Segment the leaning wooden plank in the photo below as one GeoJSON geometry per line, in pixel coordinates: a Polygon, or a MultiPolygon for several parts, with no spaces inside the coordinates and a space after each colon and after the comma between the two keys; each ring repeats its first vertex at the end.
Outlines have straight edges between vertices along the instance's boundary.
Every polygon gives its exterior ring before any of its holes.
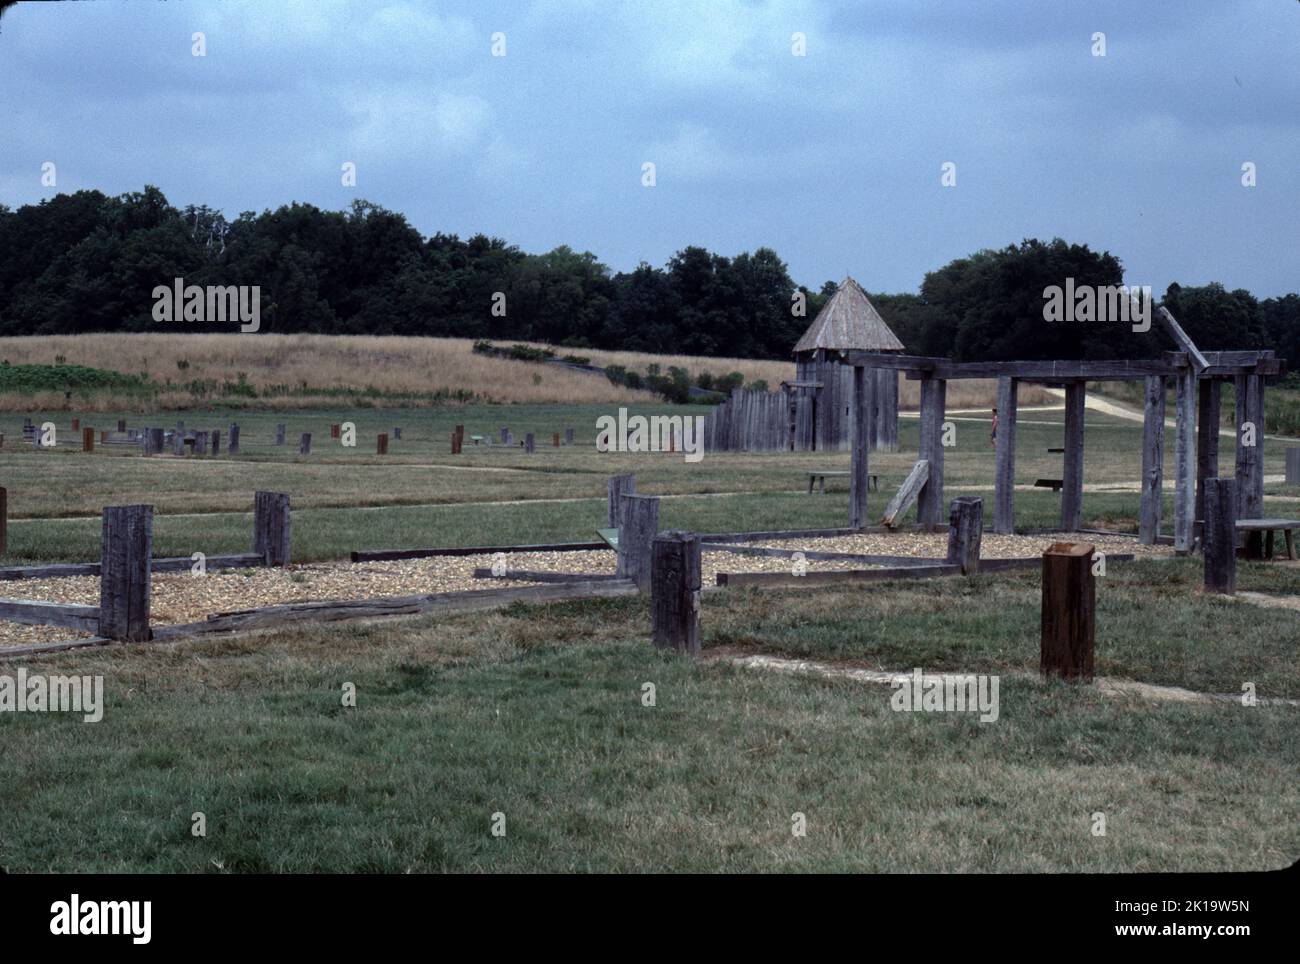
{"type": "Polygon", "coordinates": [[[449,547],[396,550],[362,550],[350,552],[351,562],[365,562],[395,560],[442,556],[491,555],[498,553],[549,552],[607,550],[609,546],[603,541],[594,542],[466,547],[449,547]]]}
{"type": "Polygon", "coordinates": [[[0,620],[26,624],[49,625],[94,632],[98,627],[99,607],[95,606],[0,598],[0,620]]]}
{"type": "Polygon", "coordinates": [[[921,459],[916,462],[913,468],[887,507],[881,523],[889,528],[895,528],[900,519],[908,510],[916,500],[922,488],[929,478],[929,460],[921,459]]]}
{"type": "Polygon", "coordinates": [[[716,574],[717,586],[794,586],[829,584],[844,582],[872,582],[904,579],[927,578],[961,574],[960,565],[940,565],[909,566],[864,570],[841,570],[809,572],[802,576],[796,576],[791,573],[732,573],[720,572],[716,574]]]}
{"type": "Polygon", "coordinates": [[[1181,350],[1187,353],[1198,373],[1204,371],[1209,365],[1208,361],[1170,313],[1163,305],[1155,310],[1157,320],[1178,345],[1181,350]]]}
{"type": "Polygon", "coordinates": [[[497,576],[490,567],[478,567],[473,570],[473,578],[527,581],[543,583],[562,583],[604,582],[617,580],[619,577],[613,574],[569,573],[522,569],[507,569],[497,576]]]}

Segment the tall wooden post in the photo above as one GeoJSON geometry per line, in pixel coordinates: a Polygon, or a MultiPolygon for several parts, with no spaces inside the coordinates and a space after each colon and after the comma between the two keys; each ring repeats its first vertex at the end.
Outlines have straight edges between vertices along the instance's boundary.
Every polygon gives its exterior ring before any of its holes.
{"type": "Polygon", "coordinates": [[[102,527],[99,624],[98,635],[111,640],[147,641],[151,638],[150,615],[153,507],[149,505],[129,505],[103,508],[102,527]]]}
{"type": "Polygon", "coordinates": [[[926,377],[921,380],[920,397],[920,437],[918,458],[928,461],[928,476],[918,495],[917,503],[918,523],[923,528],[932,529],[942,524],[944,475],[944,448],[942,444],[942,436],[946,405],[946,380],[926,377]]]}
{"type": "Polygon", "coordinates": [[[127,431],[125,419],[118,419],[117,422],[117,429],[116,429],[118,433],[123,433],[127,431]]]}
{"type": "Polygon", "coordinates": [[[854,366],[852,379],[853,389],[852,402],[854,417],[852,421],[850,497],[849,526],[853,528],[861,528],[868,525],[869,450],[868,428],[869,424],[868,397],[866,385],[865,371],[862,366],[854,366]]]}
{"type": "Polygon", "coordinates": [[[572,428],[565,428],[565,445],[572,445],[574,442],[574,438],[575,430],[572,428]]]}
{"type": "Polygon", "coordinates": [[[0,485],[0,556],[7,555],[7,524],[8,520],[7,503],[7,488],[0,485]]]}
{"type": "Polygon", "coordinates": [[[384,455],[388,454],[388,435],[385,433],[379,433],[377,439],[377,455],[384,455]]]}
{"type": "Polygon", "coordinates": [[[95,444],[94,431],[93,427],[85,427],[82,431],[82,444],[84,452],[93,452],[95,444]]]}
{"type": "Polygon", "coordinates": [[[1139,529],[1140,543],[1148,545],[1154,545],[1159,538],[1162,512],[1163,488],[1165,398],[1165,381],[1163,376],[1152,375],[1145,378],[1142,468],[1142,484],[1139,529]]]}
{"type": "Polygon", "coordinates": [[[1204,587],[1206,591],[1233,594],[1235,590],[1236,560],[1236,507],[1235,480],[1213,477],[1205,480],[1203,545],[1204,557],[1204,587]]]}
{"type": "Polygon", "coordinates": [[[1068,382],[1065,387],[1065,410],[1064,451],[1061,504],[1061,528],[1072,533],[1082,527],[1082,506],[1084,459],[1085,387],[1085,382],[1068,382]]]}
{"type": "Polygon", "coordinates": [[[1205,481],[1219,475],[1218,460],[1221,407],[1221,382],[1214,378],[1201,378],[1199,382],[1195,511],[1197,520],[1205,520],[1205,481]]]}
{"type": "Polygon", "coordinates": [[[1041,609],[1040,670],[1046,676],[1058,676],[1068,679],[1089,681],[1094,675],[1095,607],[1095,580],[1091,562],[1096,548],[1090,543],[1055,543],[1043,553],[1041,609]]]}
{"type": "Polygon", "coordinates": [[[205,431],[195,431],[194,455],[199,456],[206,456],[208,451],[208,445],[209,433],[205,431]]]}
{"type": "Polygon", "coordinates": [[[311,448],[311,433],[302,433],[300,441],[300,455],[309,455],[311,448]]]}
{"type": "Polygon", "coordinates": [[[275,445],[280,446],[286,444],[286,426],[282,423],[278,423],[275,428],[275,445]]]}
{"type": "Polygon", "coordinates": [[[700,599],[702,579],[701,544],[697,534],[675,530],[656,535],[652,545],[651,582],[652,641],[655,646],[691,655],[700,655],[700,599]]]}
{"type": "Polygon", "coordinates": [[[658,530],[659,497],[625,494],[621,498],[619,534],[617,556],[617,573],[619,577],[633,580],[641,591],[649,591],[651,582],[652,545],[658,530]]]}
{"type": "Polygon", "coordinates": [[[332,423],[330,429],[330,435],[331,439],[339,439],[341,436],[341,428],[339,423],[332,423]]]}
{"type": "Polygon", "coordinates": [[[221,434],[220,430],[213,430],[211,434],[211,454],[215,457],[220,454],[221,438],[221,434]]]}
{"type": "Polygon", "coordinates": [[[1290,485],[1300,485],[1300,447],[1288,447],[1285,451],[1285,484],[1290,485]]]}
{"type": "Polygon", "coordinates": [[[621,523],[622,504],[621,499],[623,495],[635,493],[636,478],[634,474],[612,475],[607,479],[607,528],[619,528],[621,523]]]}
{"type": "Polygon", "coordinates": [[[232,455],[240,454],[240,427],[237,423],[232,422],[229,427],[229,438],[228,453],[232,455]]]}
{"type": "Polygon", "coordinates": [[[1236,443],[1237,517],[1243,519],[1263,517],[1263,451],[1265,427],[1264,423],[1263,380],[1258,374],[1236,376],[1236,443]],[[1247,423],[1254,428],[1254,445],[1245,445],[1247,423]]]}
{"type": "Polygon", "coordinates": [[[254,552],[262,556],[267,566],[286,567],[290,564],[291,548],[290,499],[287,494],[258,490],[255,494],[254,517],[254,552]]]}
{"type": "Polygon", "coordinates": [[[532,431],[525,434],[525,452],[532,455],[535,451],[535,435],[532,431]]]}
{"type": "Polygon", "coordinates": [[[1176,395],[1175,467],[1174,543],[1177,550],[1190,551],[1193,545],[1195,509],[1195,411],[1197,375],[1189,364],[1175,376],[1176,395]]]}
{"type": "Polygon", "coordinates": [[[982,537],[983,515],[983,499],[978,497],[964,496],[953,500],[950,507],[947,558],[948,563],[961,565],[963,574],[969,575],[978,572],[982,537]]]}
{"type": "Polygon", "coordinates": [[[1014,484],[1018,381],[1010,376],[998,376],[997,404],[999,421],[995,449],[996,465],[994,531],[1001,534],[1014,533],[1014,507],[1015,503],[1014,484]]]}

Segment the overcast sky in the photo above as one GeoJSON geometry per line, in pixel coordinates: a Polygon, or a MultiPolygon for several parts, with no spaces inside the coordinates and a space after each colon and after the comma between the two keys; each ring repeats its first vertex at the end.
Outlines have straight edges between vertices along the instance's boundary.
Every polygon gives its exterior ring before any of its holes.
{"type": "Polygon", "coordinates": [[[421,232],[492,233],[535,253],[563,244],[595,253],[616,271],[665,260],[693,243],[729,255],[767,245],[788,261],[795,280],[813,287],[850,273],[871,291],[915,291],[926,272],[978,249],[1056,235],[1118,255],[1131,285],[1220,282],[1267,296],[1300,289],[1300,9],[1297,0],[1127,0],[1123,2],[804,0],[536,0],[406,3],[300,0],[19,4],[0,19],[0,202],[11,207],[87,187],[114,194],[156,184],[174,204],[207,203],[231,215],[299,200],[338,210],[359,196],[404,213],[421,232]],[[41,164],[56,163],[57,188],[41,186],[41,164]],[[343,163],[357,164],[357,187],[340,184],[343,163]],[[941,185],[943,163],[956,164],[956,187],[941,185]],[[192,56],[192,33],[205,34],[206,57],[192,56]],[[656,164],[656,186],[642,186],[643,163],[656,164]],[[1257,187],[1241,185],[1246,162],[1256,165],[1257,187]],[[806,56],[791,52],[794,33],[806,36],[806,56]],[[495,33],[505,34],[505,57],[492,56],[495,33]],[[1105,34],[1105,57],[1093,56],[1097,32],[1105,34]]]}

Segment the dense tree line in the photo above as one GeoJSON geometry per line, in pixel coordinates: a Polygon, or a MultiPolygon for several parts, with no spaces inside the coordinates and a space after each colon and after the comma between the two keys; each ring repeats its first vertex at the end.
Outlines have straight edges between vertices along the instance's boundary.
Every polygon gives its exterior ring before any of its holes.
{"type": "MultiPolygon", "coordinates": [[[[643,263],[630,272],[613,273],[592,254],[562,247],[534,256],[496,237],[437,234],[426,238],[399,214],[359,199],[343,212],[297,203],[232,219],[207,206],[174,207],[155,186],[114,197],[83,190],[12,210],[0,205],[0,335],[125,331],[231,331],[229,324],[154,321],[152,290],[179,277],[194,285],[258,285],[261,290],[261,331],[444,336],[541,341],[557,345],[719,356],[784,358],[836,286],[831,280],[814,291],[795,284],[784,262],[768,247],[729,258],[692,245],[679,252],[662,268],[643,263]]],[[[981,251],[928,273],[917,294],[872,293],[873,301],[910,352],[964,359],[1142,357],[1171,347],[1157,330],[1141,333],[1117,322],[1045,322],[1043,289],[1073,277],[1075,285],[1122,285],[1124,269],[1116,256],[1059,240],[1030,240],[1003,249],[981,251]]],[[[1213,284],[1195,288],[1172,285],[1160,298],[1204,349],[1270,347],[1300,366],[1300,295],[1259,301],[1248,292],[1213,284]]]]}

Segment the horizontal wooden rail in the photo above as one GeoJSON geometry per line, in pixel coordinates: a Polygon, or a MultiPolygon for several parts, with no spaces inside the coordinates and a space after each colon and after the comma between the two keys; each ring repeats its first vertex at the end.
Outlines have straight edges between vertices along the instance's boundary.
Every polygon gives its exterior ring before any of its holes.
{"type": "Polygon", "coordinates": [[[100,611],[98,606],[55,603],[40,601],[0,598],[0,620],[25,624],[50,625],[90,632],[97,632],[100,611]]]}
{"type": "Polygon", "coordinates": [[[389,550],[359,550],[350,552],[351,562],[366,562],[398,560],[442,556],[490,555],[497,553],[551,552],[609,550],[609,546],[605,541],[575,543],[551,543],[505,546],[455,547],[389,550]]]}
{"type": "Polygon", "coordinates": [[[545,583],[570,584],[588,582],[603,582],[615,581],[620,578],[613,574],[569,573],[537,570],[517,569],[507,569],[498,577],[491,568],[480,567],[473,570],[474,578],[527,581],[545,583]]]}
{"type": "MultiPolygon", "coordinates": [[[[0,581],[42,578],[59,578],[73,576],[99,576],[101,563],[63,563],[8,567],[0,567],[0,581]]],[[[205,564],[208,569],[239,568],[258,567],[264,565],[263,557],[255,553],[206,556],[205,564]]],[[[158,572],[188,571],[193,564],[191,557],[157,557],[151,561],[151,571],[158,572]]]]}

